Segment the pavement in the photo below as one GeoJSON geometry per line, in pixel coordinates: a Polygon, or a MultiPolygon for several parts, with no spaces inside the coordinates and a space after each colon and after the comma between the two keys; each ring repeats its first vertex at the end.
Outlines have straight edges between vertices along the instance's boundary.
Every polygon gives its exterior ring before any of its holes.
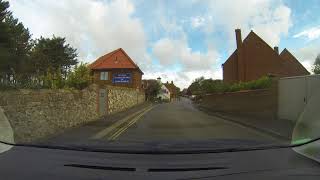
{"type": "Polygon", "coordinates": [[[222,118],[229,121],[249,128],[254,129],[260,132],[276,137],[285,141],[291,141],[293,131],[295,124],[295,123],[289,120],[285,119],[263,119],[246,115],[232,113],[220,112],[214,112],[209,110],[204,107],[198,107],[198,108],[207,113],[214,116],[222,118]]]}
{"type": "Polygon", "coordinates": [[[188,98],[181,98],[181,100],[168,103],[154,104],[146,103],[118,114],[100,119],[100,120],[83,126],[71,129],[59,135],[42,140],[42,143],[59,145],[64,144],[90,145],[93,143],[101,145],[113,142],[162,142],[166,143],[183,141],[188,142],[219,140],[244,140],[274,143],[284,142],[285,140],[273,135],[245,125],[233,122],[218,116],[212,115],[200,110],[188,98]]]}

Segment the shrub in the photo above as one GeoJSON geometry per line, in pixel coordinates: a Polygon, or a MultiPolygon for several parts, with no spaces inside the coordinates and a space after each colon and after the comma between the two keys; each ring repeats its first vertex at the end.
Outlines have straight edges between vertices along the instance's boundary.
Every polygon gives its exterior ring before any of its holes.
{"type": "Polygon", "coordinates": [[[44,88],[55,89],[60,89],[64,87],[65,85],[65,81],[62,76],[61,70],[59,69],[54,72],[50,67],[47,71],[46,75],[41,77],[41,79],[43,82],[43,86],[44,88]]]}
{"type": "Polygon", "coordinates": [[[244,90],[249,90],[262,89],[269,88],[272,84],[272,78],[265,76],[257,80],[246,82],[242,82],[231,84],[227,84],[220,80],[204,79],[199,79],[198,77],[198,81],[194,81],[190,87],[189,86],[189,90],[191,90],[192,94],[197,95],[209,93],[230,92],[234,92],[244,90]]]}
{"type": "Polygon", "coordinates": [[[91,82],[91,79],[90,70],[86,64],[81,63],[80,65],[75,66],[74,70],[68,75],[66,85],[67,83],[67,87],[72,88],[79,89],[83,89],[89,86],[91,82]]]}

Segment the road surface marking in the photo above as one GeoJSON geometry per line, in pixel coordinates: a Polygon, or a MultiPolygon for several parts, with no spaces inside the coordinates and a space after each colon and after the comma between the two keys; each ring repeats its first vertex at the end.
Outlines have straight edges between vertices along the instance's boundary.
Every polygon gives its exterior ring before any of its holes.
{"type": "Polygon", "coordinates": [[[107,135],[115,129],[122,125],[124,123],[138,114],[144,111],[150,107],[152,107],[152,105],[146,107],[141,110],[129,115],[124,118],[120,120],[115,122],[115,123],[108,127],[98,132],[98,133],[91,137],[91,139],[100,139],[107,135]]]}
{"type": "Polygon", "coordinates": [[[155,107],[153,106],[147,109],[143,112],[130,121],[130,122],[123,127],[122,127],[116,132],[111,136],[107,139],[110,140],[114,140],[118,137],[132,125],[136,123],[140,118],[152,109],[155,107]]]}

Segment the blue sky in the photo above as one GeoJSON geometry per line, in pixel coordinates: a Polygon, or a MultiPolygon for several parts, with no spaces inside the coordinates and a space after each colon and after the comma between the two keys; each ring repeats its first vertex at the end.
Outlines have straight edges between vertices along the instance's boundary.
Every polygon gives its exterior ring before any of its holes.
{"type": "Polygon", "coordinates": [[[208,78],[221,79],[222,75],[221,65],[235,49],[235,41],[234,28],[241,28],[243,40],[252,29],[271,46],[279,46],[280,50],[287,48],[309,69],[320,50],[320,4],[318,0],[301,1],[297,0],[250,0],[246,1],[238,0],[179,0],[175,1],[165,0],[74,0],[63,1],[42,0],[10,0],[10,8],[14,15],[28,27],[35,38],[42,36],[49,37],[55,35],[66,37],[69,43],[78,49],[80,61],[91,62],[98,57],[115,49],[122,47],[132,57],[145,73],[144,78],[156,78],[160,76],[164,81],[173,81],[182,88],[188,86],[196,77],[203,76],[208,78]]]}

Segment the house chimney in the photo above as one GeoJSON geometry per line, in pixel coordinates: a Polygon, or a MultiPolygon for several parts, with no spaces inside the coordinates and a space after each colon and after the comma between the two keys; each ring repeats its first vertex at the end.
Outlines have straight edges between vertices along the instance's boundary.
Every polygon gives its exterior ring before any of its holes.
{"type": "Polygon", "coordinates": [[[246,63],[244,58],[243,55],[242,39],[241,34],[241,29],[236,29],[235,32],[236,36],[237,50],[237,60],[235,64],[237,66],[235,67],[237,71],[236,74],[237,74],[237,78],[238,82],[243,81],[243,82],[246,81],[246,63]]]}
{"type": "Polygon", "coordinates": [[[242,45],[242,44],[241,29],[236,29],[235,31],[236,37],[237,49],[239,49],[242,45]]]}
{"type": "Polygon", "coordinates": [[[173,84],[173,81],[171,81],[171,84],[173,84]]]}
{"type": "Polygon", "coordinates": [[[277,54],[279,54],[279,50],[278,46],[276,46],[275,45],[274,50],[277,54]]]}
{"type": "Polygon", "coordinates": [[[159,77],[158,76],[157,81],[160,85],[161,83],[161,78],[159,77]]]}

